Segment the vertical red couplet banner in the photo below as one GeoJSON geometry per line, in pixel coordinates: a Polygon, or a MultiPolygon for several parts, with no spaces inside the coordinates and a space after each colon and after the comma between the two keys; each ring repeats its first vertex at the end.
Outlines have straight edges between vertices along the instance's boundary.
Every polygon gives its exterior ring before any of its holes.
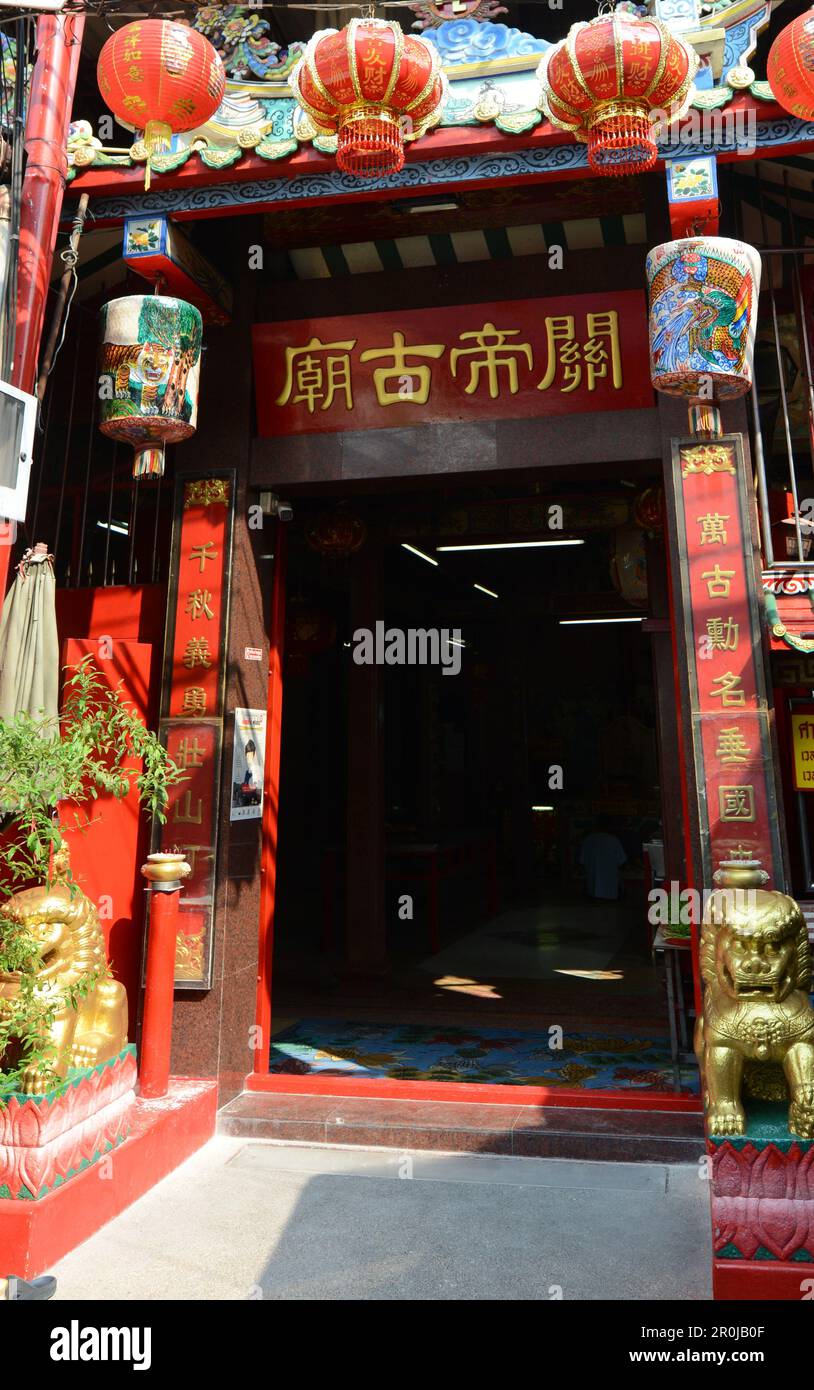
{"type": "Polygon", "coordinates": [[[161,734],[169,753],[185,778],[171,789],[166,822],[161,828],[157,848],[182,850],[192,869],[180,901],[175,983],[185,988],[209,988],[211,972],[211,937],[214,912],[219,810],[233,500],[233,478],[180,479],[177,490],[171,585],[166,642],[161,734]]]}
{"type": "Polygon", "coordinates": [[[704,887],[712,888],[712,875],[722,860],[741,848],[760,859],[774,886],[783,887],[784,873],[780,842],[767,697],[763,671],[760,609],[740,438],[733,437],[704,443],[675,443],[673,455],[681,581],[681,602],[688,667],[693,760],[701,838],[704,887]]]}

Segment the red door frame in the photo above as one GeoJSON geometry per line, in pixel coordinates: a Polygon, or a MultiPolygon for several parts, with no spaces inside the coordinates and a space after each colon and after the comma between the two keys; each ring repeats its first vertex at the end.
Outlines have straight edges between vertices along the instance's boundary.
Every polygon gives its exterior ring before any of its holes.
{"type": "Polygon", "coordinates": [[[269,643],[269,662],[261,851],[261,882],[256,1023],[256,1044],[253,1057],[254,1075],[268,1074],[271,1031],[273,946],[275,917],[283,694],[283,675],[287,582],[287,523],[277,519],[276,526],[269,643]]]}
{"type": "Polygon", "coordinates": [[[256,1022],[252,1073],[245,1078],[246,1089],[255,1092],[388,1100],[438,1101],[501,1104],[518,1107],[547,1106],[702,1113],[701,1098],[627,1090],[580,1090],[571,1088],[456,1082],[398,1081],[385,1078],[359,1078],[271,1074],[269,1068],[272,1010],[272,979],[279,808],[287,582],[287,523],[278,520],[272,590],[261,856],[261,884],[256,1022]]]}

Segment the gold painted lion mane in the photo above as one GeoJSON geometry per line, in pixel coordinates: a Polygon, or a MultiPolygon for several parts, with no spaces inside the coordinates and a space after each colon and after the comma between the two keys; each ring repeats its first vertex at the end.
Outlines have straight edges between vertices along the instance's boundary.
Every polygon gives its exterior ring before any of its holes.
{"type": "MultiPolygon", "coordinates": [[[[95,905],[74,885],[64,880],[68,860],[64,854],[55,866],[57,877],[50,887],[41,886],[16,892],[0,909],[0,937],[4,922],[26,929],[37,945],[40,961],[34,995],[47,1003],[56,994],[60,1002],[50,1031],[52,1048],[46,1060],[33,1063],[25,1069],[21,1088],[27,1094],[41,1094],[49,1087],[49,1076],[65,1077],[69,1068],[93,1067],[116,1056],[127,1043],[127,998],[123,985],[107,975],[107,958],[104,937],[95,905]],[[65,993],[90,976],[96,981],[74,1007],[65,993]]],[[[18,994],[21,979],[18,974],[0,972],[0,1007],[18,994]]]]}

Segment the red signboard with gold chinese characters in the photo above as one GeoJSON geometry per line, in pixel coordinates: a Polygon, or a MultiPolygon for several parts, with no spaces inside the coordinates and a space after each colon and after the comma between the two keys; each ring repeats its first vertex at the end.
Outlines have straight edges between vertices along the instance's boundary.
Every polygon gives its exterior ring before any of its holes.
{"type": "Polygon", "coordinates": [[[790,705],[791,714],[790,719],[792,739],[793,767],[793,783],[795,790],[805,792],[814,792],[814,706],[810,702],[792,701],[790,705]]]}
{"type": "Polygon", "coordinates": [[[263,436],[400,427],[439,422],[555,415],[651,406],[646,308],[641,291],[605,293],[262,324],[252,328],[259,432],[263,436]]]}
{"type": "Polygon", "coordinates": [[[673,456],[685,645],[688,667],[693,759],[702,845],[704,886],[712,888],[712,875],[722,860],[741,847],[760,860],[776,887],[782,888],[784,876],[773,775],[768,705],[763,675],[758,589],[740,436],[700,443],[675,443],[673,456]]]}
{"type": "Polygon", "coordinates": [[[184,774],[184,780],[171,789],[166,822],[157,832],[155,849],[181,849],[193,869],[181,892],[176,960],[176,986],[187,989],[207,989],[210,984],[221,779],[223,719],[234,498],[234,473],[229,469],[216,477],[180,478],[176,486],[176,505],[160,731],[169,753],[184,774]]]}

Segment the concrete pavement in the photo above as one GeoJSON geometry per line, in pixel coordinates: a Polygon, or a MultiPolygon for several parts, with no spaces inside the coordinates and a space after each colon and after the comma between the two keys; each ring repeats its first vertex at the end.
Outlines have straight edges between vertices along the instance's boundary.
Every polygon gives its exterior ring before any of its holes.
{"type": "Polygon", "coordinates": [[[626,1164],[290,1145],[218,1137],[134,1205],[57,1265],[57,1299],[389,1300],[710,1299],[710,1233],[707,1185],[694,1165],[626,1164]]]}

